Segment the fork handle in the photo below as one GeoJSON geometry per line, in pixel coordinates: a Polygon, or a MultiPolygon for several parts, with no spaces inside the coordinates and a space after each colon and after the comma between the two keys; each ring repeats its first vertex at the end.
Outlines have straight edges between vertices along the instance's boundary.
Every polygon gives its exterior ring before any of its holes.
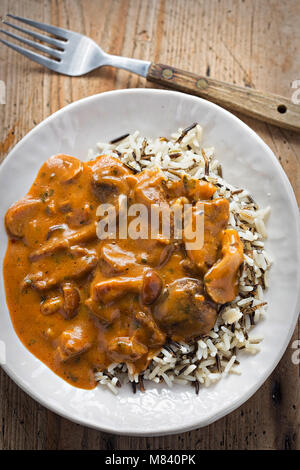
{"type": "Polygon", "coordinates": [[[147,80],[190,94],[196,95],[221,105],[234,111],[240,112],[259,120],[285,128],[293,131],[300,132],[300,106],[281,96],[267,93],[263,93],[249,88],[234,85],[178,69],[167,65],[151,63],[147,75],[147,80]]]}

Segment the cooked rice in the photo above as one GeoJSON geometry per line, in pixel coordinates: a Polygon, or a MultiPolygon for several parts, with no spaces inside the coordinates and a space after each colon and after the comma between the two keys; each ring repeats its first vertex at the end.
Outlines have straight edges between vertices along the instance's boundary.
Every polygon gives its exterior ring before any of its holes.
{"type": "Polygon", "coordinates": [[[171,387],[175,384],[187,385],[189,383],[195,387],[195,392],[199,393],[199,385],[209,386],[228,373],[240,374],[238,357],[240,349],[253,355],[260,351],[258,345],[263,338],[250,337],[253,328],[257,322],[263,318],[266,312],[266,303],[262,292],[268,285],[268,271],[272,263],[270,255],[265,252],[264,241],[267,236],[265,223],[270,211],[269,207],[260,209],[247,190],[234,187],[222,178],[222,169],[218,160],[214,158],[214,148],[205,148],[201,147],[202,129],[198,123],[186,129],[180,129],[169,138],[162,137],[153,139],[146,139],[137,132],[114,139],[113,143],[97,143],[97,150],[89,150],[88,158],[95,158],[96,155],[109,153],[119,158],[123,163],[137,172],[147,168],[160,167],[168,179],[175,181],[180,179],[180,175],[187,174],[194,178],[209,181],[218,188],[214,196],[228,198],[230,206],[229,228],[236,229],[244,245],[244,262],[241,269],[239,293],[234,301],[220,307],[216,323],[212,331],[206,336],[193,341],[189,344],[181,342],[170,342],[155,356],[142,376],[134,374],[129,364],[111,364],[106,371],[96,372],[96,380],[117,395],[120,385],[131,381],[134,393],[138,385],[143,391],[144,381],[163,382],[171,387]]]}

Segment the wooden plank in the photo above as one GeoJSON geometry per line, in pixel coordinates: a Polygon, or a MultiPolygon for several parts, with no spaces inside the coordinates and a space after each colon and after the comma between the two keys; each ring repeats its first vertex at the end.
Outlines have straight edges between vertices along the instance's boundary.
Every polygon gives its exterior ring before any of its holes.
{"type": "MultiPolygon", "coordinates": [[[[297,49],[300,39],[299,17],[300,7],[298,0],[185,0],[46,0],[42,2],[35,0],[1,0],[0,17],[8,12],[69,28],[89,35],[108,52],[164,63],[199,74],[207,74],[216,79],[251,87],[291,98],[291,81],[299,79],[300,59],[297,49]]],[[[23,392],[1,370],[0,377],[0,449],[265,449],[300,448],[299,428],[300,414],[299,370],[291,361],[292,350],[290,345],[279,365],[260,390],[246,403],[230,415],[203,429],[173,436],[142,438],[109,435],[77,425],[59,417],[35,402],[23,392]]],[[[0,159],[4,159],[10,148],[38,123],[61,107],[77,99],[107,90],[131,87],[152,87],[149,83],[122,70],[104,69],[94,71],[85,77],[73,78],[58,76],[41,68],[10,50],[0,46],[0,80],[4,80],[7,86],[6,105],[0,105],[0,159]]],[[[257,132],[275,153],[292,183],[298,202],[300,198],[299,156],[300,136],[251,119],[239,116],[257,132]]],[[[299,338],[299,323],[292,339],[299,338]]]]}

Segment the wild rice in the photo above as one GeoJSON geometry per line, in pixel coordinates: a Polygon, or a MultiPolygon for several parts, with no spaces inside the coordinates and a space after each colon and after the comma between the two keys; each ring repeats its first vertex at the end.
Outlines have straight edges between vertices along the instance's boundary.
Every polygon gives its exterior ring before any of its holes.
{"type": "Polygon", "coordinates": [[[190,383],[198,394],[202,386],[208,386],[216,382],[224,375],[231,373],[239,374],[237,355],[241,349],[250,354],[255,354],[260,350],[257,346],[263,338],[251,337],[251,332],[256,323],[265,316],[267,304],[264,300],[263,291],[268,285],[268,271],[272,264],[272,259],[264,249],[264,241],[267,236],[265,222],[270,212],[270,207],[260,209],[248,191],[242,188],[236,188],[224,180],[220,163],[214,157],[214,149],[201,147],[202,129],[199,124],[195,123],[185,129],[180,129],[168,139],[164,137],[153,139],[148,139],[140,135],[138,131],[118,137],[109,143],[98,143],[96,151],[90,150],[88,156],[92,158],[99,154],[109,153],[116,156],[127,166],[137,172],[147,168],[160,167],[169,180],[179,180],[181,175],[185,173],[194,178],[201,179],[215,184],[217,188],[214,198],[223,197],[229,199],[230,207],[229,227],[237,230],[244,245],[244,262],[241,270],[238,295],[234,301],[220,307],[216,323],[212,331],[206,336],[188,344],[181,342],[168,342],[151,362],[143,375],[133,374],[130,365],[122,364],[111,364],[106,371],[96,372],[95,377],[99,384],[105,386],[114,393],[118,393],[118,388],[123,384],[130,382],[136,394],[137,384],[142,392],[145,381],[162,382],[171,387],[175,384],[186,385],[190,383]]]}

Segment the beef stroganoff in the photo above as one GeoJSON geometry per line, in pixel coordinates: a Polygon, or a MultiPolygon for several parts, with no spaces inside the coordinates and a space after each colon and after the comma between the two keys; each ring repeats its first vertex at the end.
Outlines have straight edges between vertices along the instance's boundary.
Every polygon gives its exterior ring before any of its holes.
{"type": "MultiPolygon", "coordinates": [[[[116,393],[122,383],[131,382],[134,392],[138,386],[143,391],[145,381],[164,382],[169,386],[176,384],[192,384],[198,394],[201,384],[209,385],[228,372],[238,372],[238,353],[241,349],[252,354],[258,351],[257,344],[261,339],[250,336],[251,329],[265,313],[263,290],[267,285],[267,273],[272,261],[264,250],[265,222],[269,209],[260,209],[246,190],[233,187],[223,180],[220,164],[213,157],[213,149],[203,149],[201,145],[201,127],[195,124],[177,132],[170,138],[146,139],[138,134],[125,135],[109,144],[98,144],[97,152],[90,151],[88,162],[82,162],[75,157],[59,155],[50,158],[41,168],[28,194],[8,210],[5,219],[9,241],[4,267],[7,302],[16,332],[26,347],[56,373],[74,386],[90,389],[100,383],[116,393]],[[189,249],[185,229],[181,239],[175,236],[172,216],[170,235],[135,239],[120,236],[118,231],[106,239],[99,238],[99,205],[109,205],[119,211],[119,200],[126,197],[129,206],[140,204],[149,209],[162,203],[171,208],[189,204],[192,208],[192,225],[197,203],[201,202],[203,221],[203,240],[198,249],[189,249]]],[[[129,223],[135,219],[129,216],[129,223]]]]}

